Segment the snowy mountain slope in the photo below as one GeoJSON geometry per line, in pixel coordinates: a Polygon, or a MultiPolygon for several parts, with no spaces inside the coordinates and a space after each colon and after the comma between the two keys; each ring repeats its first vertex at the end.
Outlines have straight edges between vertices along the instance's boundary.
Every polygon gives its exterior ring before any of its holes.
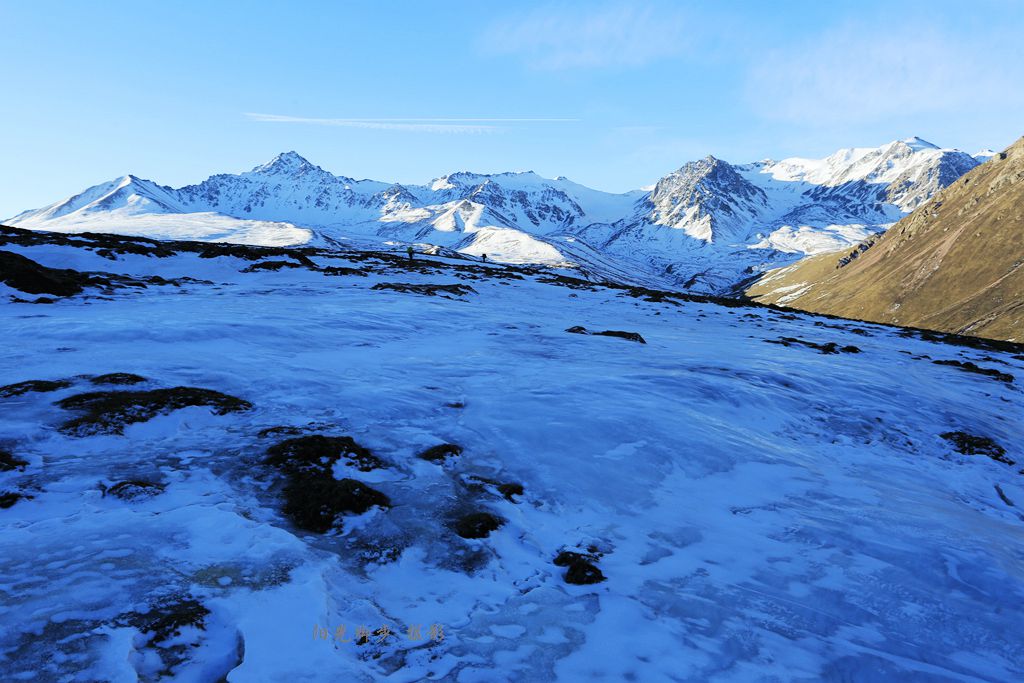
{"type": "Polygon", "coordinates": [[[12,218],[11,222],[25,223],[29,225],[44,224],[66,217],[81,218],[88,216],[101,216],[106,214],[131,215],[158,213],[183,213],[187,211],[172,188],[160,186],[150,181],[129,175],[88,188],[79,194],[39,209],[25,212],[12,218]]]}
{"type": "Polygon", "coordinates": [[[700,161],[689,163],[677,171],[659,180],[639,209],[650,223],[681,230],[691,237],[707,242],[744,240],[748,227],[761,221],[769,209],[766,193],[739,175],[732,166],[709,155],[700,161]]]}
{"type": "Polygon", "coordinates": [[[751,297],[819,312],[1011,340],[1024,340],[1024,213],[1024,138],[936,194],[932,202],[917,209],[884,234],[843,253],[821,255],[764,275],[747,293],[751,297]]]}
{"type": "Polygon", "coordinates": [[[390,254],[166,246],[95,239],[26,238],[4,230],[0,247],[51,267],[195,281],[83,293],[42,306],[8,300],[36,298],[1,284],[0,314],[8,352],[0,361],[0,449],[22,464],[0,472],[0,591],[0,679],[147,681],[168,672],[174,680],[519,681],[575,680],[706,681],[1009,681],[1024,678],[1024,641],[1018,627],[1024,592],[1024,478],[1007,461],[1021,462],[1021,348],[974,348],[934,342],[895,328],[552,279],[548,274],[445,258],[405,260],[390,254]],[[286,512],[287,476],[266,461],[269,448],[297,435],[350,436],[381,462],[368,470],[340,458],[330,473],[332,480],[351,479],[386,494],[391,505],[338,516],[328,532],[303,531],[286,512]],[[120,434],[73,435],[60,427],[83,414],[55,404],[88,391],[147,392],[181,385],[210,389],[249,401],[251,408],[222,413],[192,406],[127,425],[120,434]],[[459,537],[452,522],[477,511],[500,517],[501,526],[478,540],[459,537]],[[647,343],[564,332],[575,326],[640,332],[647,343]],[[591,562],[606,580],[581,586],[565,581],[578,562],[591,562]],[[388,285],[469,285],[474,291],[428,296],[388,285]],[[51,391],[14,393],[5,385],[28,380],[66,380],[51,391]],[[442,442],[461,446],[461,453],[433,462],[418,455],[442,442]],[[955,432],[973,435],[989,454],[961,455],[955,432]],[[1014,376],[1011,382],[933,361],[971,363],[1014,376]],[[324,269],[253,269],[255,263],[302,260],[324,269]],[[96,375],[135,372],[139,384],[109,385],[96,375]],[[567,550],[591,558],[559,566],[554,559],[567,550]]]}
{"type": "Polygon", "coordinates": [[[382,238],[460,248],[512,262],[561,263],[573,260],[544,237],[568,233],[606,253],[617,270],[639,269],[659,272],[663,283],[706,291],[726,291],[758,269],[809,254],[842,248],[884,229],[978,163],[974,157],[912,138],[877,147],[844,149],[822,160],[794,158],[735,166],[711,156],[689,163],[658,181],[651,190],[616,194],[596,191],[563,178],[545,179],[532,172],[488,174],[462,172],[445,175],[425,185],[404,185],[336,176],[290,151],[246,173],[215,175],[199,184],[174,189],[130,176],[97,186],[67,200],[13,217],[9,222],[20,227],[66,231],[101,230],[106,219],[110,231],[176,237],[160,215],[181,215],[183,225],[194,226],[205,219],[217,224],[205,232],[191,227],[177,238],[253,241],[254,235],[270,235],[268,244],[322,243],[343,237],[382,238]],[[259,222],[260,230],[231,225],[231,219],[259,222]]]}
{"type": "Polygon", "coordinates": [[[654,269],[662,271],[668,283],[700,291],[723,292],[763,269],[793,262],[801,256],[844,248],[883,230],[979,163],[974,158],[955,150],[941,149],[916,137],[877,147],[845,149],[820,160],[793,158],[735,166],[711,157],[689,164],[662,179],[644,199],[636,203],[633,215],[617,222],[587,226],[578,233],[609,253],[642,258],[654,269]]]}

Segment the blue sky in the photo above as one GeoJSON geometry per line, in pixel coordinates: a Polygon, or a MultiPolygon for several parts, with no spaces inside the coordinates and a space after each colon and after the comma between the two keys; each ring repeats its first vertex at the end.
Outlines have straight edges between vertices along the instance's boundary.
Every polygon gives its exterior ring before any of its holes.
{"type": "Polygon", "coordinates": [[[953,2],[586,2],[582,3],[380,2],[11,2],[0,0],[0,23],[4,28],[0,120],[0,217],[49,203],[103,180],[131,173],[178,187],[217,172],[240,172],[292,148],[333,173],[398,182],[422,182],[451,171],[533,170],[548,177],[563,175],[600,189],[623,191],[650,183],[667,172],[708,153],[735,162],[796,155],[822,156],[844,146],[870,146],[913,135],[972,152],[983,147],[1003,148],[1024,133],[1024,1],[953,2]]]}

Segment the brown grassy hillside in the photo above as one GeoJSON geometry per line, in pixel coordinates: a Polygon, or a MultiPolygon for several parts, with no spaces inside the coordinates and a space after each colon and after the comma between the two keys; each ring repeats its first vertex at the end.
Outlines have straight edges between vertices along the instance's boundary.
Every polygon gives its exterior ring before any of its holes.
{"type": "Polygon", "coordinates": [[[1024,137],[1004,151],[962,177],[880,236],[865,251],[850,250],[807,258],[792,266],[770,271],[746,291],[755,300],[852,318],[1014,341],[1024,341],[1024,137]],[[855,251],[857,255],[844,264],[841,260],[855,251]]]}

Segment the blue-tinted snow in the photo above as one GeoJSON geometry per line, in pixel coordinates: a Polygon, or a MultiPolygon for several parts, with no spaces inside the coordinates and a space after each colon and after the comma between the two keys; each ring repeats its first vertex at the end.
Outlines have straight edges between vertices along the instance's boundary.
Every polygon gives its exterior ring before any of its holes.
{"type": "MultiPolygon", "coordinates": [[[[0,304],[4,340],[0,384],[122,371],[143,374],[156,386],[194,385],[251,400],[254,410],[222,417],[194,407],[126,428],[124,436],[64,437],[55,427],[69,415],[51,402],[94,387],[82,378],[65,391],[0,399],[0,444],[30,462],[25,471],[0,473],[0,488],[34,496],[0,512],[0,679],[15,680],[40,670],[39,680],[151,680],[163,665],[145,639],[116,618],[170,590],[189,593],[210,608],[206,631],[183,632],[186,655],[174,679],[249,681],[795,680],[1006,681],[1024,677],[1024,475],[1004,463],[956,454],[938,434],[957,429],[993,438],[1020,462],[1023,413],[1019,387],[932,363],[930,359],[966,359],[1024,377],[1024,362],[1003,354],[902,338],[893,329],[826,320],[759,309],[647,302],[610,289],[579,290],[526,280],[460,279],[446,269],[427,275],[398,270],[362,277],[331,277],[301,269],[245,274],[239,259],[121,257],[116,263],[69,247],[13,248],[47,265],[197,278],[214,282],[65,300],[51,305],[0,304]],[[370,474],[346,471],[390,495],[395,507],[345,518],[341,530],[324,536],[299,532],[280,513],[277,475],[259,463],[273,439],[256,437],[262,427],[312,424],[324,433],[352,435],[390,465],[370,474]],[[568,586],[552,560],[559,550],[594,545],[606,583],[568,586]],[[488,538],[466,542],[445,526],[462,509],[487,509],[508,521],[488,538]],[[386,645],[314,640],[313,629],[386,625],[401,634],[386,645]],[[369,288],[379,282],[469,283],[478,293],[451,300],[369,288]],[[164,493],[130,503],[103,494],[100,485],[135,477],[161,481],[164,493]],[[463,486],[471,475],[524,484],[518,502],[463,486]],[[764,343],[782,336],[861,347],[860,354],[824,355],[810,348],[764,343]],[[464,455],[439,466],[414,457],[424,447],[443,442],[462,444],[464,455]],[[572,325],[640,332],[648,344],[564,333],[572,325]],[[407,628],[443,624],[444,641],[408,640],[407,628]]],[[[321,265],[361,265],[317,257],[321,265]]]]}

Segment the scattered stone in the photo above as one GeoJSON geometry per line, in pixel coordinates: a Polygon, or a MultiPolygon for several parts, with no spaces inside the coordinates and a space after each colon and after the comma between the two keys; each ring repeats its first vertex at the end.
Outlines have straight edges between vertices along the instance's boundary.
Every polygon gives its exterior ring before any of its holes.
{"type": "Polygon", "coordinates": [[[147,421],[158,415],[167,414],[176,410],[193,406],[211,407],[217,416],[247,410],[253,406],[247,401],[212,390],[192,387],[177,387],[144,391],[100,391],[74,395],[57,402],[58,406],[68,410],[83,411],[84,415],[64,423],[59,431],[75,436],[84,436],[96,434],[122,434],[126,425],[147,421]]]}
{"type": "Polygon", "coordinates": [[[109,373],[91,378],[90,382],[94,384],[129,385],[141,383],[148,381],[145,377],[130,373],[109,373]]]}
{"type": "Polygon", "coordinates": [[[30,392],[52,392],[69,387],[72,383],[67,380],[48,381],[46,380],[31,380],[27,381],[0,387],[0,398],[7,398],[21,395],[30,392]]]}
{"type": "Polygon", "coordinates": [[[418,457],[431,462],[442,462],[449,457],[456,457],[461,455],[463,451],[462,447],[458,445],[449,443],[444,443],[429,448],[420,453],[418,457]]]}
{"type": "Polygon", "coordinates": [[[143,480],[125,480],[116,483],[103,491],[105,496],[109,494],[122,500],[128,501],[153,497],[164,491],[165,485],[143,480]]]}
{"type": "Polygon", "coordinates": [[[0,449],[0,472],[7,471],[11,471],[17,469],[23,470],[28,464],[28,462],[18,458],[8,451],[0,449]]]}
{"type": "Polygon", "coordinates": [[[476,539],[488,537],[492,531],[495,531],[505,524],[505,520],[490,513],[486,512],[478,512],[465,515],[459,519],[454,523],[453,528],[458,535],[467,539],[476,539]]]}
{"type": "Polygon", "coordinates": [[[497,489],[509,502],[515,502],[513,496],[519,495],[520,496],[524,494],[524,487],[518,483],[506,483],[497,485],[497,489]]]}
{"type": "Polygon", "coordinates": [[[386,508],[390,506],[390,499],[384,494],[358,481],[351,479],[336,480],[322,476],[314,476],[306,477],[298,476],[293,478],[285,488],[285,501],[284,512],[301,529],[318,533],[324,533],[333,527],[337,514],[348,513],[360,514],[375,506],[386,508]]]}
{"type": "Polygon", "coordinates": [[[391,283],[383,282],[375,285],[370,289],[377,290],[390,290],[408,293],[414,293],[429,296],[435,296],[439,294],[448,294],[456,296],[464,296],[468,294],[476,294],[477,292],[470,285],[456,284],[443,285],[435,284],[425,284],[391,283]]]}
{"type": "Polygon", "coordinates": [[[1014,466],[1014,461],[1006,457],[1006,450],[992,439],[988,437],[974,435],[961,431],[953,431],[940,434],[942,438],[950,442],[959,453],[966,455],[983,455],[1002,463],[1014,466]]]}
{"type": "Polygon", "coordinates": [[[334,436],[310,435],[288,439],[270,447],[265,462],[278,468],[294,474],[331,476],[333,466],[341,457],[359,470],[365,472],[384,467],[384,463],[367,449],[348,436],[334,436]]]}
{"type": "Polygon", "coordinates": [[[965,362],[957,360],[934,360],[933,363],[938,365],[951,366],[956,367],[964,371],[990,377],[1008,383],[1014,383],[1014,376],[992,368],[987,368],[981,367],[970,361],[965,362]]]}

